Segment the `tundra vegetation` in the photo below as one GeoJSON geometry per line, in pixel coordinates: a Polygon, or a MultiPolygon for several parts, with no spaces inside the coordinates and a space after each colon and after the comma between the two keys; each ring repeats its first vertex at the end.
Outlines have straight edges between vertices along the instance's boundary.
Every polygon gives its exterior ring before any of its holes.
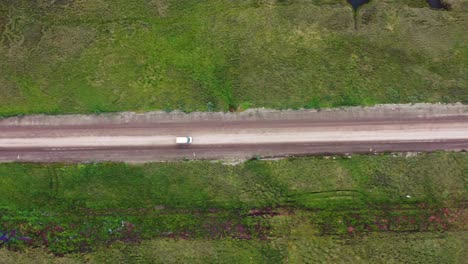
{"type": "MultiPolygon", "coordinates": [[[[0,0],[0,116],[30,114],[95,113],[127,110],[240,111],[249,107],[292,108],[317,108],[385,103],[456,102],[468,103],[468,34],[468,0],[442,0],[444,9],[430,9],[426,0],[373,0],[355,10],[344,0],[0,0]]],[[[410,156],[392,154],[294,158],[274,161],[256,159],[236,165],[199,161],[134,165],[115,163],[83,164],[0,164],[0,262],[11,263],[278,263],[463,263],[466,258],[466,215],[468,162],[467,153],[441,153],[410,156]]]]}
{"type": "Polygon", "coordinates": [[[2,191],[0,199],[0,255],[2,261],[28,262],[75,261],[122,263],[144,262],[178,263],[182,262],[209,263],[278,263],[282,262],[299,263],[315,262],[388,263],[392,261],[407,263],[461,263],[466,257],[466,184],[468,157],[466,153],[439,153],[412,155],[394,154],[294,158],[274,161],[254,160],[236,165],[229,165],[218,162],[198,161],[135,165],[111,163],[68,165],[64,164],[0,164],[0,184],[2,191]]]}
{"type": "Polygon", "coordinates": [[[468,50],[466,29],[468,25],[467,0],[442,0],[446,10],[431,9],[425,0],[374,0],[354,10],[346,0],[133,0],[1,0],[0,5],[0,116],[37,113],[97,113],[105,111],[135,110],[234,111],[250,107],[291,108],[316,108],[387,103],[440,102],[468,102],[468,50]]]}

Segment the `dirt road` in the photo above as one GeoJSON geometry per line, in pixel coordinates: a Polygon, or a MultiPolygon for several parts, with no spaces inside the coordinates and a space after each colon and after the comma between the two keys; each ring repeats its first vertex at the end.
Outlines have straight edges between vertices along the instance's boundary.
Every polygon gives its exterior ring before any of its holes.
{"type": "Polygon", "coordinates": [[[250,120],[181,120],[176,118],[172,120],[151,120],[147,122],[106,122],[67,124],[39,122],[24,124],[16,122],[0,122],[0,162],[20,161],[25,162],[63,162],[108,161],[146,162],[151,161],[185,159],[241,159],[250,158],[256,155],[272,157],[294,155],[344,153],[365,153],[398,151],[468,150],[468,114],[463,113],[411,116],[394,116],[386,117],[384,112],[379,116],[367,117],[323,118],[317,118],[317,114],[303,115],[297,118],[250,120]],[[193,144],[185,146],[175,145],[175,136],[193,136],[193,144]]]}

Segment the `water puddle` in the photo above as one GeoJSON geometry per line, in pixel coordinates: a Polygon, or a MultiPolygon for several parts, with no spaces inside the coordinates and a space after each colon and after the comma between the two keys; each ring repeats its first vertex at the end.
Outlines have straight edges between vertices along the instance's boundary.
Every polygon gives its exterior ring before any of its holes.
{"type": "Polygon", "coordinates": [[[436,9],[447,9],[447,6],[442,3],[441,0],[426,0],[430,7],[436,9]]]}
{"type": "Polygon", "coordinates": [[[352,6],[355,11],[361,6],[364,4],[369,3],[370,0],[348,0],[348,3],[352,6]]]}

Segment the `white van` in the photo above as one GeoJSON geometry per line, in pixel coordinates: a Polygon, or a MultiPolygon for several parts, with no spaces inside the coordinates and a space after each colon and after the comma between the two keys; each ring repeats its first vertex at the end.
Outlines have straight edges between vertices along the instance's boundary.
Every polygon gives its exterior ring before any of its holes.
{"type": "Polygon", "coordinates": [[[188,136],[186,137],[176,137],[176,144],[191,144],[193,141],[192,137],[188,137],[188,136]]]}

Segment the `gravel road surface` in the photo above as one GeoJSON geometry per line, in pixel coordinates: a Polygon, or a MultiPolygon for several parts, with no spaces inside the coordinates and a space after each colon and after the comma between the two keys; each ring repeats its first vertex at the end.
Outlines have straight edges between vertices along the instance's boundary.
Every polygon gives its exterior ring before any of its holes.
{"type": "Polygon", "coordinates": [[[79,122],[74,126],[69,120],[62,125],[58,122],[41,121],[24,123],[8,120],[0,121],[0,162],[77,162],[110,161],[142,162],[187,159],[247,159],[257,155],[271,157],[314,154],[332,154],[355,153],[432,151],[437,150],[468,150],[468,113],[461,111],[446,114],[432,111],[424,115],[386,115],[383,110],[379,115],[373,116],[352,115],[348,113],[342,118],[337,118],[337,113],[328,117],[317,118],[317,113],[266,119],[231,120],[178,118],[159,120],[157,118],[141,122],[115,120],[111,122],[79,122]],[[175,136],[193,136],[193,145],[175,145],[175,136]]]}

